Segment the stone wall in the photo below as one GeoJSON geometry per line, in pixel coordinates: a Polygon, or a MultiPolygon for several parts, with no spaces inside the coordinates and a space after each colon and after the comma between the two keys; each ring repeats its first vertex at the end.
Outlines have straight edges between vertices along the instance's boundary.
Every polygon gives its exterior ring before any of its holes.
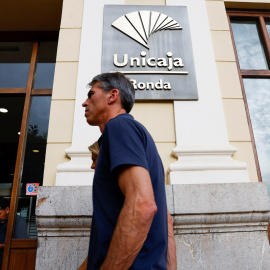
{"type": "MultiPolygon", "coordinates": [[[[201,270],[205,269],[210,270],[266,269],[270,269],[270,252],[267,234],[270,206],[266,185],[262,183],[234,183],[232,184],[171,185],[166,185],[168,208],[174,219],[174,226],[177,248],[177,259],[178,269],[184,270],[195,269],[201,270]]],[[[38,244],[36,264],[36,270],[48,270],[52,269],[75,270],[87,256],[92,212],[92,191],[90,186],[53,187],[41,187],[38,194],[36,211],[38,231],[38,244]]]]}

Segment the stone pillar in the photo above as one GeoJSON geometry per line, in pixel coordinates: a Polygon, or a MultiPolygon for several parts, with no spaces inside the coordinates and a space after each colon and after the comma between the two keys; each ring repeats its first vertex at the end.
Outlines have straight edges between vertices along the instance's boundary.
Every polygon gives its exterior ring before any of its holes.
{"type": "Polygon", "coordinates": [[[230,184],[177,185],[173,185],[174,207],[174,225],[177,248],[177,259],[178,269],[185,270],[189,269],[198,270],[235,270],[246,269],[250,270],[263,269],[270,269],[270,253],[267,229],[269,218],[269,214],[270,206],[267,191],[266,184],[260,183],[234,183],[230,184]]]}
{"type": "Polygon", "coordinates": [[[88,254],[88,249],[90,232],[92,215],[92,190],[90,186],[86,187],[80,186],[75,187],[61,186],[57,187],[53,186],[40,187],[37,198],[36,213],[36,221],[38,229],[38,244],[36,260],[36,269],[39,270],[43,269],[50,270],[76,270],[84,260],[88,254]]]}
{"type": "MultiPolygon", "coordinates": [[[[228,183],[224,184],[176,185],[166,185],[168,208],[174,219],[174,226],[177,248],[177,257],[178,269],[185,270],[189,269],[198,270],[207,270],[270,269],[270,252],[267,231],[270,209],[270,205],[266,185],[262,183],[228,183]]],[[[65,187],[59,186],[57,187],[41,187],[38,194],[36,210],[38,233],[38,245],[36,263],[36,270],[53,270],[57,269],[74,270],[80,265],[87,255],[88,249],[90,228],[92,213],[92,186],[65,187]]]]}

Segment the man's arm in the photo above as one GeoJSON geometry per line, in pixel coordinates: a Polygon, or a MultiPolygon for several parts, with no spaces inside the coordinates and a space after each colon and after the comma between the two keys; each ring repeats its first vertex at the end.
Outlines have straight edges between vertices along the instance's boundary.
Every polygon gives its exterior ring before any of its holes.
{"type": "Polygon", "coordinates": [[[120,172],[118,178],[118,184],[125,197],[124,204],[119,216],[106,258],[100,270],[113,270],[118,269],[120,270],[129,269],[143,245],[152,223],[152,221],[157,210],[151,181],[149,173],[145,168],[138,166],[125,166],[120,172]]]}
{"type": "Polygon", "coordinates": [[[173,221],[171,216],[167,210],[168,224],[168,242],[167,261],[167,269],[170,270],[175,270],[177,269],[176,254],[176,247],[174,234],[173,225],[173,221]]]}

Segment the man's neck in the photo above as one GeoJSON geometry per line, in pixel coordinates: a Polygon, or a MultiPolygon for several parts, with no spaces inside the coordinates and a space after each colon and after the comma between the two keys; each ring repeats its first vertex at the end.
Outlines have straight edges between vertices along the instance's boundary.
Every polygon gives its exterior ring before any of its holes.
{"type": "Polygon", "coordinates": [[[127,112],[123,109],[120,109],[114,112],[111,112],[106,118],[104,122],[105,123],[100,124],[99,126],[101,133],[103,133],[106,123],[117,116],[121,114],[123,114],[127,112]]]}

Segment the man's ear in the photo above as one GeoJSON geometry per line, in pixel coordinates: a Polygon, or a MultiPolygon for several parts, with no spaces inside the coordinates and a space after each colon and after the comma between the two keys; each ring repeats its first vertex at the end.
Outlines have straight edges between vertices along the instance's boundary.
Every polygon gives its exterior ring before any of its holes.
{"type": "Polygon", "coordinates": [[[6,209],[7,214],[8,213],[9,213],[10,210],[8,206],[6,209]]]}
{"type": "Polygon", "coordinates": [[[108,94],[108,104],[111,104],[118,100],[118,98],[120,94],[119,95],[119,90],[117,89],[112,89],[108,94]]]}

